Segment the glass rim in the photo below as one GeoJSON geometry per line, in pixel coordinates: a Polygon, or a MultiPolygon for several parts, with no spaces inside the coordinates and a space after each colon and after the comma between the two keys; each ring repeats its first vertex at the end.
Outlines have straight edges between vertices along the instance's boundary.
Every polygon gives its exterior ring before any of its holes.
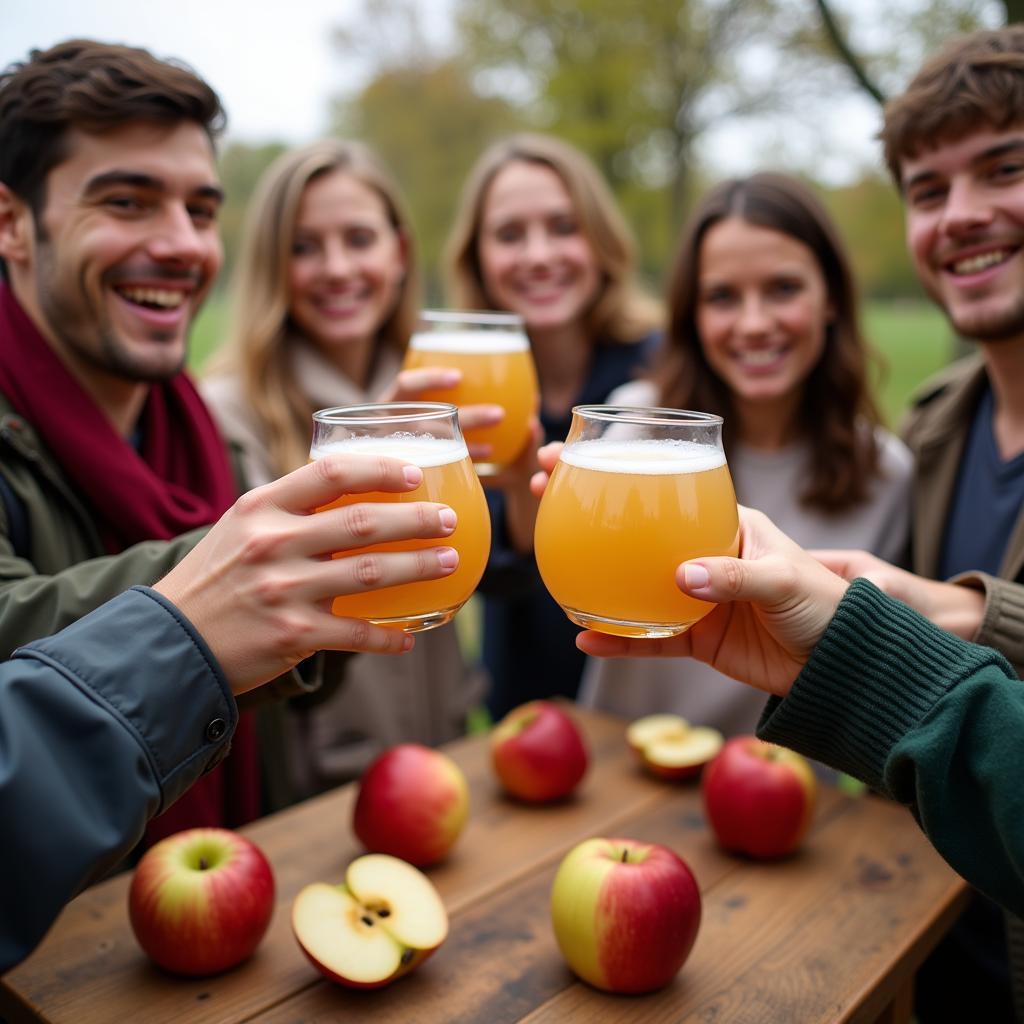
{"type": "Polygon", "coordinates": [[[457,413],[457,407],[451,403],[431,402],[393,402],[391,403],[364,403],[320,409],[313,413],[313,422],[333,426],[396,424],[402,424],[426,420],[437,420],[448,418],[457,413]]]}
{"type": "Polygon", "coordinates": [[[516,313],[474,310],[427,309],[419,311],[419,319],[431,323],[456,324],[472,320],[480,324],[491,326],[504,326],[524,329],[524,319],[516,313]]]}
{"type": "Polygon", "coordinates": [[[605,422],[623,422],[644,425],[683,426],[710,426],[721,425],[725,422],[720,415],[691,410],[684,410],[661,407],[650,407],[618,405],[588,404],[573,406],[572,411],[573,415],[579,415],[605,422]]]}

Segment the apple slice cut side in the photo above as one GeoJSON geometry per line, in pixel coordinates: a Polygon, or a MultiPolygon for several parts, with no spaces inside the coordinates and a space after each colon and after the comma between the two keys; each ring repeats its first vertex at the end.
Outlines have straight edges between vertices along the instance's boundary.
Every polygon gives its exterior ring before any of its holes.
{"type": "Polygon", "coordinates": [[[644,762],[649,771],[663,778],[682,779],[693,777],[718,754],[724,743],[724,737],[719,731],[708,727],[691,727],[681,738],[672,737],[653,740],[643,751],[644,762]]]}
{"type": "Polygon", "coordinates": [[[346,873],[346,883],[338,887],[320,882],[307,886],[297,895],[292,912],[293,931],[304,953],[318,970],[332,980],[351,987],[372,988],[383,986],[414,969],[442,944],[448,933],[448,915],[432,883],[416,868],[390,855],[372,854],[354,860],[346,873]]]}
{"type": "Polygon", "coordinates": [[[690,730],[689,722],[679,715],[663,713],[644,716],[633,721],[627,729],[626,738],[629,745],[637,754],[642,756],[645,749],[656,740],[682,740],[690,730]]]}

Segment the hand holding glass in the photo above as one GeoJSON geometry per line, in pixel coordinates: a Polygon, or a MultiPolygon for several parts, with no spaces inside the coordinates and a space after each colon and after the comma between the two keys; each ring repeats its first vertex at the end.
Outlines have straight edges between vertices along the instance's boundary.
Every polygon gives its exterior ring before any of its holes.
{"type": "Polygon", "coordinates": [[[443,391],[424,391],[422,397],[426,400],[451,402],[460,407],[481,404],[500,404],[505,410],[505,418],[498,425],[465,431],[466,440],[472,444],[489,444],[492,450],[489,457],[474,463],[481,476],[492,476],[516,459],[530,439],[529,421],[538,410],[539,396],[537,378],[529,344],[521,318],[511,314],[450,311],[424,311],[406,354],[403,368],[442,367],[458,369],[463,374],[459,385],[443,391]]]}
{"type": "Polygon", "coordinates": [[[721,417],[687,411],[606,406],[576,406],[570,431],[541,502],[534,536],[537,565],[548,590],[573,622],[590,629],[622,636],[665,637],[683,633],[715,606],[682,594],[675,582],[675,571],[682,561],[705,555],[737,555],[738,523],[736,500],[721,441],[721,417]]]}
{"type": "MultiPolygon", "coordinates": [[[[416,582],[333,598],[332,611],[339,616],[358,618],[414,633],[448,623],[476,588],[486,563],[490,544],[490,523],[484,494],[473,468],[459,427],[456,407],[447,404],[419,402],[339,407],[315,412],[311,461],[333,452],[396,457],[416,465],[424,472],[421,484],[409,492],[344,495],[325,509],[366,502],[427,501],[443,503],[454,509],[458,521],[454,533],[446,540],[459,554],[459,564],[452,574],[441,579],[416,582]]],[[[406,551],[435,546],[432,540],[407,540],[372,545],[343,552],[348,558],[363,551],[406,551]]]]}

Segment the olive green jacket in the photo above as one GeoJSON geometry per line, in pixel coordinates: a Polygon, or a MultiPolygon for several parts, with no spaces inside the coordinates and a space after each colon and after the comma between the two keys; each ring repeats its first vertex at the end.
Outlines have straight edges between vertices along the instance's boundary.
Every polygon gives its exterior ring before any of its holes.
{"type": "MultiPolygon", "coordinates": [[[[937,579],[941,545],[954,495],[959,468],[975,411],[986,386],[986,370],[981,356],[972,356],[951,365],[927,382],[918,392],[903,428],[903,438],[915,456],[915,475],[912,492],[912,568],[916,574],[937,579]]],[[[982,573],[965,573],[954,578],[957,583],[984,591],[986,600],[984,618],[973,642],[998,649],[1010,662],[1018,675],[1024,674],[1024,509],[1020,511],[997,577],[982,573]]]]}
{"type": "Polygon", "coordinates": [[[133,585],[151,585],[170,570],[198,541],[207,528],[194,530],[171,541],[141,542],[116,555],[108,555],[91,515],[70,484],[53,455],[44,446],[30,424],[13,410],[6,398],[0,394],[0,472],[25,512],[28,551],[15,553],[5,507],[0,503],[0,658],[7,659],[18,646],[55,633],[133,585]]]}

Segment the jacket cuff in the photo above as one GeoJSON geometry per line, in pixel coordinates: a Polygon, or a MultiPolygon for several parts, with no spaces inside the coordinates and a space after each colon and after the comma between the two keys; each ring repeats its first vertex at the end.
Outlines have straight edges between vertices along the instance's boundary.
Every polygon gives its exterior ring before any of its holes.
{"type": "Polygon", "coordinates": [[[958,682],[964,665],[965,642],[939,629],[908,606],[888,596],[862,577],[852,582],[827,629],[785,698],[771,697],[756,730],[759,737],[786,746],[858,778],[885,793],[884,767],[894,745],[958,682]]]}
{"type": "Polygon", "coordinates": [[[203,638],[175,606],[151,588],[134,587],[62,630],[58,637],[36,641],[21,650],[52,663],[134,735],[147,760],[161,794],[159,813],[227,754],[239,714],[226,679],[203,638]]]}
{"type": "Polygon", "coordinates": [[[1011,664],[1018,676],[1024,677],[1024,585],[978,572],[955,575],[949,582],[983,591],[985,596],[985,607],[983,617],[973,642],[998,649],[1011,664]]]}

